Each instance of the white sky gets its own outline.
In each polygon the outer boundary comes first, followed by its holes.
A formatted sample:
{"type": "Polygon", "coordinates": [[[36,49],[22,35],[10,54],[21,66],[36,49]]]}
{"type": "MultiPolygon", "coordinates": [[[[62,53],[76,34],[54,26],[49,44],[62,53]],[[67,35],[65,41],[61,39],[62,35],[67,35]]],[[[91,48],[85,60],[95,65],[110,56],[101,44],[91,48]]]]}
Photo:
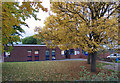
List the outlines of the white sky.
{"type": "MultiPolygon", "coordinates": [[[[29,26],[31,28],[29,28],[25,26],[20,26],[24,29],[25,33],[26,34],[22,33],[22,36],[24,36],[20,38],[24,38],[28,36],[31,36],[35,34],[34,30],[36,26],[39,27],[39,26],[43,27],[44,25],[44,20],[47,19],[45,18],[49,16],[49,12],[46,12],[41,10],[41,8],[38,14],[37,12],[37,16],[40,20],[41,18],[41,21],[36,21],[33,17],[28,19],[25,21],[29,26]]],[[[48,8],[48,11],[50,10],[50,0],[39,0],[42,1],[42,5],[46,8],[48,8]]],[[[19,1],[20,0],[18,0],[18,1],[19,1]]]]}

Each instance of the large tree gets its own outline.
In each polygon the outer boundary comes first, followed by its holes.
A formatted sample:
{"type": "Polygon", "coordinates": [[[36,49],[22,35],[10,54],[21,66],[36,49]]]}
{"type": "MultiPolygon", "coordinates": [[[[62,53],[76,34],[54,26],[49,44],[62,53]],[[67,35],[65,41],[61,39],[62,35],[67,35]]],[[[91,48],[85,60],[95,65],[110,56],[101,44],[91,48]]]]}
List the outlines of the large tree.
{"type": "MultiPolygon", "coordinates": [[[[118,42],[118,48],[119,46],[118,51],[119,54],[120,52],[120,6],[118,10],[117,9],[118,15],[118,31],[119,31],[118,35],[119,39],[118,42]]],[[[119,2],[119,7],[120,5],[120,0],[119,2]]]]}
{"type": "Polygon", "coordinates": [[[37,39],[33,37],[35,36],[28,36],[30,37],[26,37],[22,39],[22,44],[43,44],[42,41],[43,43],[42,39],[37,39]]]}
{"type": "Polygon", "coordinates": [[[2,24],[2,14],[1,12],[2,8],[2,4],[0,0],[0,46],[1,50],[0,48],[0,54],[2,54],[2,28],[1,30],[2,24]]]}
{"type": "Polygon", "coordinates": [[[91,71],[94,72],[96,71],[96,55],[98,50],[104,47],[101,46],[104,45],[111,47],[109,48],[111,48],[116,44],[117,44],[116,40],[118,40],[118,24],[116,14],[116,10],[120,7],[117,5],[117,2],[108,2],[110,3],[102,2],[86,2],[88,3],[82,2],[73,2],[67,1],[69,2],[55,2],[51,3],[51,11],[55,13],[56,13],[56,16],[52,15],[46,19],[45,23],[45,27],[41,28],[42,29],[37,28],[36,30],[38,31],[40,35],[39,37],[43,37],[47,45],[54,46],[58,45],[63,50],[71,48],[79,48],[79,47],[85,50],[86,51],[88,51],[89,55],[91,55],[92,58],[91,63],[91,71]],[[50,40],[53,43],[49,43],[50,40]]]}
{"type": "Polygon", "coordinates": [[[43,9],[41,10],[46,11],[48,10],[41,5],[42,2],[22,2],[22,6],[21,4],[20,6],[18,2],[2,2],[2,43],[3,47],[2,48],[4,53],[4,50],[10,51],[12,46],[10,45],[13,45],[13,42],[17,42],[20,41],[20,37],[19,37],[24,31],[21,27],[21,25],[25,25],[25,26],[29,27],[25,22],[25,20],[31,17],[34,17],[36,21],[37,20],[41,20],[39,19],[38,19],[35,13],[39,12],[39,9],[43,9]],[[5,48],[6,47],[8,48],[5,48]]]}

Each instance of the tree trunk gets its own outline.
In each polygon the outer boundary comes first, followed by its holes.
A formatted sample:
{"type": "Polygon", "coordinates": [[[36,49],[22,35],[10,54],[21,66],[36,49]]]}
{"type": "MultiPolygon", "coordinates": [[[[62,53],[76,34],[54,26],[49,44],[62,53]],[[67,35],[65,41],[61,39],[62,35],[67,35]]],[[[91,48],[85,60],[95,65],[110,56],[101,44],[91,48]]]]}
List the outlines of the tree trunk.
{"type": "Polygon", "coordinates": [[[91,62],[91,72],[96,72],[96,60],[97,52],[93,52],[95,53],[92,53],[91,58],[92,59],[91,62]]]}
{"type": "Polygon", "coordinates": [[[88,53],[88,56],[87,63],[90,64],[90,61],[91,53],[88,53]]]}

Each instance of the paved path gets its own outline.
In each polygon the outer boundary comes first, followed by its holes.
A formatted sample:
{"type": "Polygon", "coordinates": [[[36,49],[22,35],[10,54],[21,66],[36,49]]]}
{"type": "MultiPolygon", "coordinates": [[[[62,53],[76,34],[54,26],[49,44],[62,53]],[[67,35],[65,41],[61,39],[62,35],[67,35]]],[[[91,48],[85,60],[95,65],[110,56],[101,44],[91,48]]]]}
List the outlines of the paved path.
{"type": "Polygon", "coordinates": [[[66,59],[62,60],[52,60],[55,61],[73,61],[78,60],[83,61],[87,61],[87,59],[66,59]]]}
{"type": "Polygon", "coordinates": [[[103,61],[100,61],[100,62],[112,64],[113,65],[107,65],[103,66],[104,68],[113,70],[120,71],[120,63],[116,63],[103,61]]]}

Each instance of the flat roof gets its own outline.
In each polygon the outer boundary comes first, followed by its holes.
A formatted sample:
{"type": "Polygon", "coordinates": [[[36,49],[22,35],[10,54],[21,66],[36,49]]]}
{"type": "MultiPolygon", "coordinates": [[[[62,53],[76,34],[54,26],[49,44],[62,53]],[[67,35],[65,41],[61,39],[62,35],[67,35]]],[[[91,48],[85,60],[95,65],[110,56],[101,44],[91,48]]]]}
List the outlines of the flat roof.
{"type": "Polygon", "coordinates": [[[47,46],[45,45],[40,45],[28,44],[15,44],[12,46],[47,46]]]}

